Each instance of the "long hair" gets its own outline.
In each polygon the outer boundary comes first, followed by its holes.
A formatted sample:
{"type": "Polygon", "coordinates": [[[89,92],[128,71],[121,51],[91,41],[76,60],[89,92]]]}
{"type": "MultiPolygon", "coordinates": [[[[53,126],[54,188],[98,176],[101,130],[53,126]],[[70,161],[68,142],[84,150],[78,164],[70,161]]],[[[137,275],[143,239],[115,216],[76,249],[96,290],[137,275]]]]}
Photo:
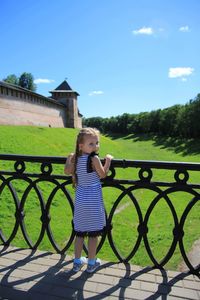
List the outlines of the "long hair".
{"type": "Polygon", "coordinates": [[[78,181],[77,174],[76,172],[77,168],[78,157],[82,155],[82,151],[80,149],[79,145],[83,143],[84,143],[84,141],[87,137],[92,136],[99,137],[100,133],[96,128],[87,127],[82,129],[81,129],[78,135],[77,136],[76,143],[75,154],[74,169],[74,173],[72,174],[73,186],[74,187],[76,187],[78,181]]]}

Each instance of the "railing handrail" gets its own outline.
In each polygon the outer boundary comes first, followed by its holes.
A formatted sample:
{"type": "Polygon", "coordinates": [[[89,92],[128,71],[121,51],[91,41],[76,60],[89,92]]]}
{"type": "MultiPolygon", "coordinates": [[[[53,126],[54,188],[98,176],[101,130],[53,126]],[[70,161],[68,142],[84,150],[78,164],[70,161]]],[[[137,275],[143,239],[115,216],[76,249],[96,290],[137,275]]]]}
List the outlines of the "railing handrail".
{"type": "MultiPolygon", "coordinates": [[[[143,160],[137,160],[117,159],[113,159],[111,163],[112,167],[117,168],[139,167],[146,168],[144,167],[159,169],[184,169],[196,171],[200,171],[200,163],[194,162],[187,162],[169,161],[165,161],[143,160]]],[[[39,163],[44,162],[56,164],[64,164],[66,160],[66,157],[50,156],[38,156],[15,154],[0,154],[0,160],[12,161],[21,160],[27,162],[37,162],[39,163]]],[[[101,160],[104,161],[103,157],[101,160]]]]}
{"type": "MultiPolygon", "coordinates": [[[[151,260],[156,267],[161,268],[166,264],[174,253],[178,243],[183,258],[191,273],[199,275],[200,269],[200,265],[193,266],[186,253],[183,240],[186,220],[191,211],[200,200],[200,183],[198,178],[196,183],[193,182],[193,177],[190,171],[200,171],[200,163],[190,162],[156,161],[140,160],[112,159],[110,173],[106,178],[102,180],[102,187],[112,187],[118,191],[116,199],[112,199],[113,203],[109,213],[106,211],[106,220],[107,224],[105,232],[102,237],[97,250],[98,252],[104,244],[106,237],[108,237],[109,243],[116,257],[121,261],[128,262],[136,253],[142,241],[151,260]],[[173,219],[173,223],[171,228],[172,242],[167,253],[163,259],[159,262],[154,256],[149,241],[149,220],[152,212],[159,201],[167,205],[173,219]],[[122,203],[123,199],[128,199],[133,207],[138,219],[137,230],[137,240],[131,251],[126,257],[122,257],[115,244],[113,234],[114,227],[112,226],[118,206],[122,203]],[[177,192],[185,192],[191,196],[190,201],[186,201],[186,206],[181,215],[179,217],[170,195],[177,192]],[[155,195],[145,213],[142,209],[140,199],[135,195],[135,191],[143,190],[152,191],[155,195]],[[133,173],[132,179],[117,178],[116,168],[138,168],[137,172],[133,173]],[[163,175],[159,178],[153,169],[172,170],[168,182],[163,181],[163,175]],[[161,181],[154,181],[158,178],[161,181]]],[[[21,228],[23,236],[30,248],[37,249],[46,233],[54,249],[59,253],[63,253],[68,250],[72,243],[74,238],[74,231],[70,221],[68,219],[71,232],[67,243],[64,248],[60,249],[55,240],[51,228],[51,207],[54,197],[59,190],[63,192],[73,215],[74,206],[72,197],[68,188],[72,182],[71,176],[66,176],[56,165],[63,165],[63,169],[67,157],[22,155],[14,154],[0,154],[0,197],[5,189],[10,193],[10,199],[14,201],[15,207],[14,217],[15,219],[15,224],[11,233],[8,238],[4,236],[4,230],[0,229],[0,239],[4,245],[9,245],[17,234],[19,228],[21,228]],[[40,219],[41,223],[41,230],[37,240],[34,244],[26,231],[24,207],[28,196],[33,189],[40,203],[41,215],[40,219]],[[44,199],[42,191],[39,186],[40,183],[50,182],[53,184],[48,199],[44,199]],[[27,186],[19,200],[14,183],[18,178],[21,182],[25,181],[27,186]],[[31,169],[27,163],[40,163],[36,165],[39,170],[31,169]],[[12,162],[8,164],[3,164],[5,170],[2,169],[2,161],[8,161],[12,162]],[[53,170],[59,173],[60,174],[54,174],[53,170]]],[[[105,160],[101,158],[102,163],[105,160]]]]}

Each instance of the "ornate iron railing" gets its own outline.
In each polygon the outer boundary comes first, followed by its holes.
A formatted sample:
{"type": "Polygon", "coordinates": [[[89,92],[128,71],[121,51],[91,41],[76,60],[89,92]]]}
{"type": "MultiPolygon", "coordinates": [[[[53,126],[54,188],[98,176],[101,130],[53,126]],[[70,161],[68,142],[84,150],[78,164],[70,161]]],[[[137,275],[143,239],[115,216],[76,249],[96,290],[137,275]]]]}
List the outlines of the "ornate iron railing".
{"type": "MultiPolygon", "coordinates": [[[[108,177],[102,181],[102,186],[116,189],[119,193],[114,201],[110,211],[106,213],[107,227],[105,234],[101,238],[98,247],[98,252],[102,247],[107,236],[111,248],[119,261],[128,262],[136,253],[142,241],[143,242],[149,257],[155,267],[162,268],[170,259],[174,253],[178,243],[181,254],[190,272],[199,275],[200,269],[200,264],[193,265],[188,256],[185,249],[183,238],[187,233],[184,229],[188,216],[200,200],[200,183],[190,182],[192,179],[191,173],[199,174],[200,168],[200,163],[167,162],[119,160],[113,159],[111,166],[111,171],[108,177]],[[166,255],[159,262],[155,257],[152,250],[149,239],[149,221],[152,213],[156,205],[162,201],[165,203],[169,209],[173,220],[172,235],[172,240],[166,255]],[[137,235],[136,240],[130,252],[124,258],[120,253],[113,236],[113,220],[121,204],[125,199],[131,203],[137,217],[137,235]],[[176,208],[171,197],[176,192],[188,193],[191,197],[190,201],[187,201],[182,213],[178,216],[176,208]],[[140,202],[135,193],[142,190],[150,191],[157,194],[151,200],[145,212],[141,207],[140,202]],[[154,179],[154,173],[159,170],[171,172],[171,179],[167,182],[154,179]],[[132,171],[131,176],[135,179],[120,179],[116,172],[126,168],[132,171]]],[[[20,227],[22,232],[23,237],[30,248],[35,249],[39,247],[46,233],[53,247],[58,253],[62,253],[66,252],[73,242],[74,236],[71,220],[69,220],[70,233],[67,241],[62,249],[58,246],[53,235],[51,225],[51,208],[53,199],[59,190],[63,192],[69,208],[73,217],[73,199],[70,189],[72,181],[70,176],[63,175],[63,169],[66,158],[62,157],[50,157],[32,156],[12,155],[0,154],[0,206],[4,201],[4,192],[6,188],[9,201],[13,201],[15,209],[14,216],[15,220],[14,225],[8,237],[4,233],[7,224],[3,224],[3,220],[1,220],[0,237],[3,245],[8,245],[12,242],[20,227]],[[40,218],[41,228],[37,241],[33,242],[28,234],[24,220],[25,217],[24,208],[29,195],[33,189],[40,205],[41,214],[40,218]],[[50,182],[54,185],[45,202],[43,194],[39,186],[41,182],[46,184],[50,182]],[[25,182],[26,186],[22,192],[20,200],[16,188],[13,183],[17,181],[21,183],[25,182]],[[56,168],[59,169],[59,174],[55,174],[56,168]],[[29,170],[28,165],[35,166],[29,170]],[[37,171],[31,171],[37,169],[37,171]]]]}

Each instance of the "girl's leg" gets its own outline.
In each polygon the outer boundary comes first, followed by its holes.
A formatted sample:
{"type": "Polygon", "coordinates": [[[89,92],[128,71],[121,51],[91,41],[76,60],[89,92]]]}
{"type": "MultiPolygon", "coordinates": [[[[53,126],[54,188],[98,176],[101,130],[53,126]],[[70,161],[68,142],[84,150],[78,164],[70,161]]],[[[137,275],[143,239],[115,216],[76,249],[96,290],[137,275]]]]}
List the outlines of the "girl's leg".
{"type": "Polygon", "coordinates": [[[88,259],[90,260],[94,260],[96,255],[96,251],[97,247],[98,237],[89,237],[88,240],[88,259]]]}
{"type": "Polygon", "coordinates": [[[92,273],[99,267],[101,263],[100,259],[96,258],[95,259],[97,246],[98,238],[96,237],[90,237],[88,241],[88,265],[86,270],[88,273],[92,273]]]}
{"type": "Polygon", "coordinates": [[[83,247],[84,238],[82,237],[80,237],[76,236],[74,248],[74,251],[75,259],[79,259],[81,256],[82,251],[83,247]]]}
{"type": "Polygon", "coordinates": [[[73,264],[73,271],[76,272],[80,271],[83,266],[83,265],[87,263],[87,259],[85,257],[81,257],[81,253],[82,253],[84,239],[83,237],[79,237],[77,236],[75,240],[74,249],[74,254],[75,256],[73,264]]]}

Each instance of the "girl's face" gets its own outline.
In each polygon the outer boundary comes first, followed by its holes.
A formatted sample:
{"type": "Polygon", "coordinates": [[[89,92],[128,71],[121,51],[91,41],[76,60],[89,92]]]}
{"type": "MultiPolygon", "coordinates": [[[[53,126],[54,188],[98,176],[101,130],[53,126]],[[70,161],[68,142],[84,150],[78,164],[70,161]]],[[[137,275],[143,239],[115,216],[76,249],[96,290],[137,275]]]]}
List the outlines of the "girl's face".
{"type": "Polygon", "coordinates": [[[86,136],[84,139],[83,143],[79,144],[79,150],[82,151],[83,154],[89,154],[93,152],[97,152],[99,149],[99,137],[97,136],[86,136]]]}

